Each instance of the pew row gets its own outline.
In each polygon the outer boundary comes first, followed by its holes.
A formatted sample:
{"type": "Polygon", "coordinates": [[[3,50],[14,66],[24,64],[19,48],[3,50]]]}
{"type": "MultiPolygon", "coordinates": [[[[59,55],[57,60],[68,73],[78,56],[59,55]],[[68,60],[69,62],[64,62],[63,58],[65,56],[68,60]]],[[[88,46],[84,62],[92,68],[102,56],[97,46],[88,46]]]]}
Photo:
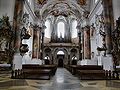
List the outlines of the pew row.
{"type": "Polygon", "coordinates": [[[106,74],[105,69],[104,71],[102,66],[92,65],[71,65],[68,67],[70,67],[69,71],[74,75],[78,75],[80,78],[81,79],[106,79],[106,74]]]}
{"type": "Polygon", "coordinates": [[[31,79],[46,79],[46,75],[48,80],[49,78],[50,80],[51,76],[55,75],[56,69],[57,71],[57,66],[55,65],[46,65],[32,64],[26,64],[22,65],[22,70],[18,70],[12,71],[12,76],[10,77],[14,78],[18,78],[31,79]]]}
{"type": "Polygon", "coordinates": [[[24,78],[27,78],[28,76],[27,75],[31,75],[31,76],[34,75],[33,77],[30,77],[30,78],[37,78],[37,76],[39,77],[39,76],[48,76],[48,79],[50,79],[51,76],[53,76],[55,73],[56,72],[57,66],[56,65],[31,65],[31,64],[26,64],[21,67],[23,68],[23,75],[24,75],[24,78]],[[31,75],[31,74],[33,74],[31,75]],[[37,75],[35,76],[35,75],[37,75]]]}

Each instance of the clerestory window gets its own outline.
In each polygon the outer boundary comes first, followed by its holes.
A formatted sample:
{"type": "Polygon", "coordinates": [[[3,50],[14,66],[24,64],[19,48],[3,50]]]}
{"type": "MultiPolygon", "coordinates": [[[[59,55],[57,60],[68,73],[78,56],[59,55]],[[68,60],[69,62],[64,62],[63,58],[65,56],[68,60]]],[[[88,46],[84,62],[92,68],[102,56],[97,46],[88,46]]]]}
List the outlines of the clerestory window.
{"type": "Polygon", "coordinates": [[[64,38],[65,30],[65,26],[64,22],[58,22],[57,27],[57,33],[59,39],[61,37],[64,38]]]}
{"type": "Polygon", "coordinates": [[[76,38],[77,36],[77,28],[76,30],[77,25],[77,21],[75,19],[72,23],[72,38],[76,38]]]}
{"type": "Polygon", "coordinates": [[[50,38],[51,34],[50,36],[51,31],[50,22],[48,19],[45,23],[46,28],[45,31],[45,37],[50,38]]]}

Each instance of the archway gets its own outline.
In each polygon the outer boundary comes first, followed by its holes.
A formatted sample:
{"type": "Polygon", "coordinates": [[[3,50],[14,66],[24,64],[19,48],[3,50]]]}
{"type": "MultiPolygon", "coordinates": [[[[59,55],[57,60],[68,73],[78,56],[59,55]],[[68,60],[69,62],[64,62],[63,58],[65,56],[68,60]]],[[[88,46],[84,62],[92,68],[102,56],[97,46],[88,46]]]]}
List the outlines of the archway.
{"type": "Polygon", "coordinates": [[[65,54],[63,51],[58,51],[57,54],[58,63],[58,67],[63,67],[64,66],[63,63],[64,58],[65,54]]]}
{"type": "Polygon", "coordinates": [[[71,62],[69,63],[75,65],[77,64],[78,56],[79,58],[78,54],[79,56],[78,51],[78,49],[76,48],[72,48],[70,51],[70,56],[71,54],[70,59],[71,62]]]}
{"type": "Polygon", "coordinates": [[[63,48],[55,48],[53,52],[54,58],[53,62],[54,60],[54,64],[58,65],[59,67],[59,64],[61,68],[62,67],[67,64],[68,64],[68,53],[67,49],[63,48]]]}
{"type": "Polygon", "coordinates": [[[71,64],[73,65],[77,65],[77,58],[78,57],[74,56],[72,58],[71,64]]]}
{"type": "Polygon", "coordinates": [[[50,63],[50,58],[47,54],[44,59],[45,63],[45,65],[49,65],[50,63]]]}
{"type": "Polygon", "coordinates": [[[52,48],[47,47],[44,49],[43,58],[45,62],[45,64],[51,64],[52,63],[51,59],[52,61],[51,49],[52,48]]]}

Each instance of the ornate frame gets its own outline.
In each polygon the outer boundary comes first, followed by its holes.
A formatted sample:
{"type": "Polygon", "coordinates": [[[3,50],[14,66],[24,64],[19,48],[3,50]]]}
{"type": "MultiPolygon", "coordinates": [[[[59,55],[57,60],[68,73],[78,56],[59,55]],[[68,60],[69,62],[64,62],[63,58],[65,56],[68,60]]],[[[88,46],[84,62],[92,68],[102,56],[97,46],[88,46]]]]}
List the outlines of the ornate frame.
{"type": "Polygon", "coordinates": [[[12,59],[14,52],[12,48],[11,42],[13,41],[14,37],[14,33],[11,26],[9,21],[9,17],[7,16],[2,16],[4,17],[0,18],[0,57],[1,55],[0,62],[1,64],[8,63],[6,64],[11,64],[12,59]]]}

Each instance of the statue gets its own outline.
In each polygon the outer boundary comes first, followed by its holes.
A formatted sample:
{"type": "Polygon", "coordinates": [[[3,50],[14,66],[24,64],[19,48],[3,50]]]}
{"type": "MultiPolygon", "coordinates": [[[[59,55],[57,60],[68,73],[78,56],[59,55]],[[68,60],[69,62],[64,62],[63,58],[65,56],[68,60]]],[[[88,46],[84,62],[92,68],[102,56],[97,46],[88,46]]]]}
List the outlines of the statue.
{"type": "Polygon", "coordinates": [[[97,47],[97,49],[100,53],[100,51],[104,51],[104,55],[102,56],[106,56],[106,51],[107,49],[106,44],[106,40],[105,42],[106,38],[106,34],[104,30],[106,29],[104,28],[105,24],[104,22],[105,22],[103,15],[103,13],[99,15],[96,15],[96,24],[98,31],[99,29],[99,34],[101,35],[102,39],[102,47],[97,47]]]}
{"type": "Polygon", "coordinates": [[[9,21],[9,17],[7,16],[3,16],[2,20],[1,18],[0,21],[0,29],[4,29],[2,28],[7,29],[11,30],[11,26],[9,21]]]}
{"type": "Polygon", "coordinates": [[[113,59],[115,66],[118,65],[119,65],[120,57],[120,16],[117,21],[116,19],[116,29],[112,32],[112,36],[113,50],[112,51],[113,59]]]}
{"type": "Polygon", "coordinates": [[[5,38],[2,38],[2,40],[0,40],[0,51],[5,51],[7,42],[6,42],[5,38]]]}
{"type": "Polygon", "coordinates": [[[3,63],[11,63],[13,59],[13,54],[14,54],[11,43],[13,41],[14,37],[14,31],[13,33],[12,28],[9,21],[9,17],[5,15],[5,17],[4,15],[1,19],[0,17],[0,53],[1,59],[0,57],[0,62],[1,64],[3,60],[3,63]]]}
{"type": "Polygon", "coordinates": [[[82,5],[86,5],[86,0],[79,0],[81,6],[82,5]]]}
{"type": "Polygon", "coordinates": [[[31,37],[28,32],[26,28],[24,26],[21,31],[21,39],[29,39],[31,37]]]}

